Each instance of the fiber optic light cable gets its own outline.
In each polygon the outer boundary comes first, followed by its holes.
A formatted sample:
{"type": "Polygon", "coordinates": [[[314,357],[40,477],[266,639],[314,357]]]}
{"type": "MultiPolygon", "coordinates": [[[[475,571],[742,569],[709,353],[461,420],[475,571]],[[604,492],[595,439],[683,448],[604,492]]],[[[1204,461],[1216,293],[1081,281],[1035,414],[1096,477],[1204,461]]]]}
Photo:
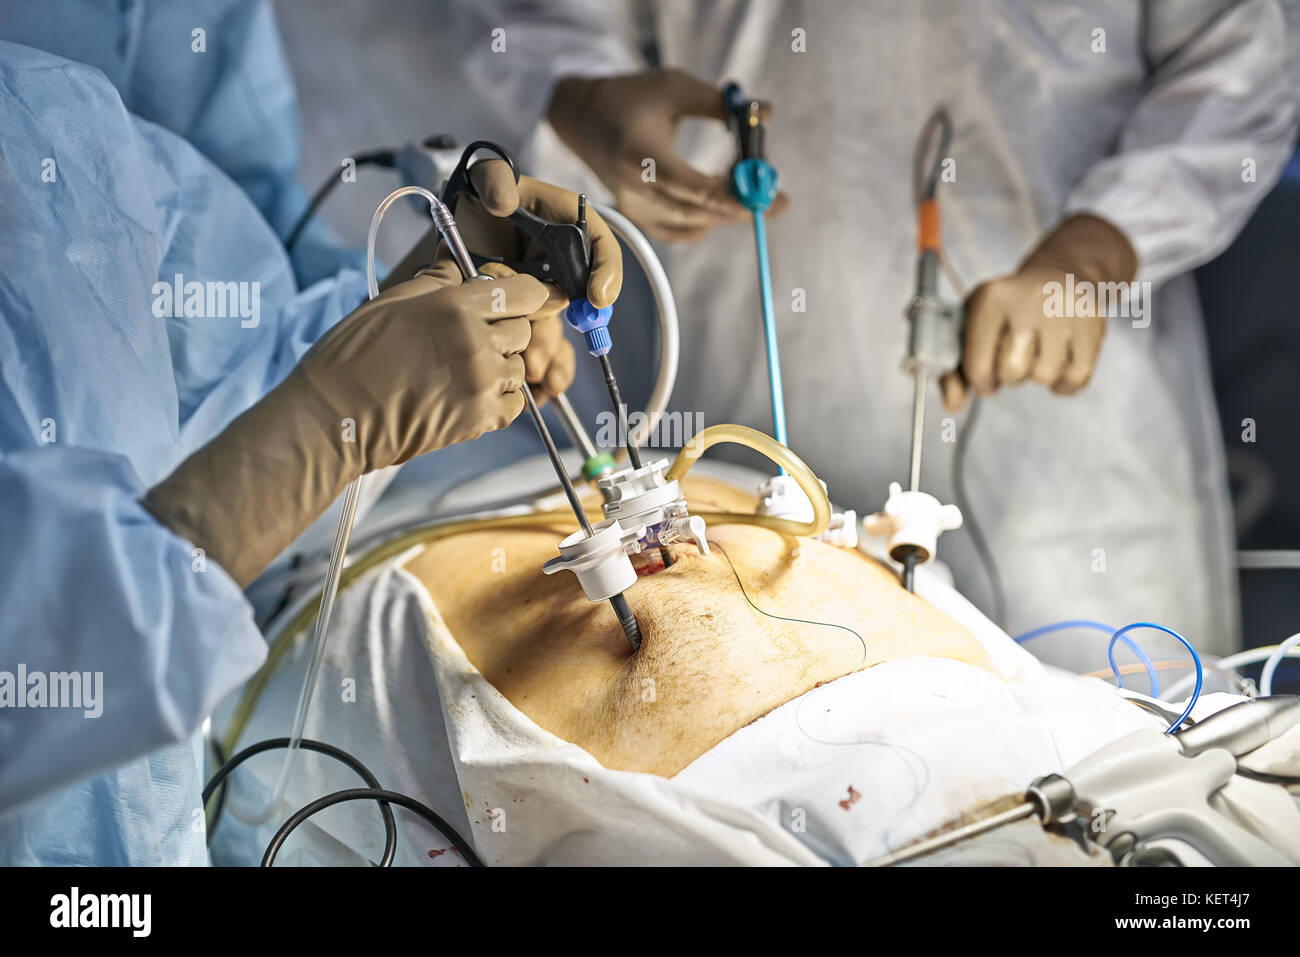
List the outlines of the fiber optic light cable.
{"type": "Polygon", "coordinates": [[[1124,688],[1123,679],[1114,657],[1114,649],[1116,642],[1123,638],[1130,631],[1143,628],[1157,630],[1178,640],[1187,649],[1195,664],[1195,686],[1184,710],[1165,733],[1174,733],[1189,716],[1198,700],[1203,686],[1203,666],[1199,654],[1189,641],[1177,632],[1162,625],[1150,622],[1135,622],[1116,631],[1110,640],[1107,650],[1107,658],[1119,688],[1124,688]]]}

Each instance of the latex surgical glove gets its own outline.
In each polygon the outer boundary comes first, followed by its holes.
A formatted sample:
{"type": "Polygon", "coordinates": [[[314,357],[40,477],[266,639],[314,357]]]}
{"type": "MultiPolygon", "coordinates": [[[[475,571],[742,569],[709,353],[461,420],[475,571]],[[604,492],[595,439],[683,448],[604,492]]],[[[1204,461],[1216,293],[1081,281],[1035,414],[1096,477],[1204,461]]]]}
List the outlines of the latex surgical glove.
{"type": "Polygon", "coordinates": [[[159,520],[220,564],[241,587],[246,586],[359,476],[508,425],[523,408],[524,351],[532,335],[528,318],[548,299],[544,285],[527,275],[462,283],[459,271],[449,261],[395,286],[355,310],[321,338],[279,384],[146,494],[142,504],[159,520]]]}
{"type": "MultiPolygon", "coordinates": [[[[635,74],[593,78],[567,76],[556,84],[546,118],[564,143],[590,167],[612,193],[620,210],[652,236],[666,240],[697,241],[716,227],[749,220],[750,215],[731,194],[729,175],[708,175],[690,165],[676,151],[677,124],[687,116],[725,122],[721,89],[678,69],[657,69],[635,74]]],[[[789,203],[783,192],[777,196],[767,215],[778,215],[789,203]]]]}
{"type": "MultiPolygon", "coordinates": [[[[474,164],[468,173],[480,199],[462,193],[453,212],[467,247],[477,254],[518,262],[541,258],[541,248],[504,218],[520,207],[551,222],[575,222],[578,210],[578,194],[523,175],[517,184],[508,164],[500,160],[488,160],[474,164]]],[[[546,283],[550,295],[543,307],[529,317],[532,324],[532,340],[523,355],[527,378],[539,400],[564,392],[572,383],[576,365],[574,348],[564,334],[564,311],[570,302],[556,284],[546,283]]],[[[608,225],[589,204],[587,210],[588,231],[591,239],[592,266],[586,289],[586,298],[597,308],[613,305],[622,287],[622,249],[608,225]]],[[[514,273],[499,264],[486,264],[483,273],[501,277],[514,273]]]]}
{"type": "Polygon", "coordinates": [[[1108,318],[1096,309],[1100,284],[1132,282],[1136,274],[1138,257],[1127,237],[1116,226],[1094,215],[1080,214],[1069,217],[1043,239],[1015,274],[983,283],[969,295],[965,308],[963,358],[959,369],[943,377],[941,384],[945,407],[955,411],[965,404],[970,388],[981,396],[992,396],[998,389],[1031,380],[1062,396],[1076,393],[1088,383],[1095,369],[1108,318]],[[1093,295],[1089,301],[1063,301],[1068,275],[1076,292],[1091,283],[1093,295]]]}

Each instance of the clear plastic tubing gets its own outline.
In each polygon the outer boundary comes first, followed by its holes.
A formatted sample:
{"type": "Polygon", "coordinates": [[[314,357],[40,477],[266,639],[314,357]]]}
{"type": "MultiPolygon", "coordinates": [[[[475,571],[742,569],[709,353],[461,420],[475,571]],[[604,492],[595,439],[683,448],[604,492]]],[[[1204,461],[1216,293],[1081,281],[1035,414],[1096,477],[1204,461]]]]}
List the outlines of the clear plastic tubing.
{"type": "MultiPolygon", "coordinates": [[[[310,705],[319,676],[327,641],[329,627],[362,490],[364,476],[359,476],[347,486],[332,547],[314,630],[312,655],[299,696],[290,738],[273,792],[266,806],[257,815],[241,817],[248,823],[260,824],[269,819],[280,807],[304,731],[310,705]]],[[[408,195],[420,195],[429,202],[431,215],[443,205],[434,194],[422,187],[406,186],[393,191],[378,206],[372,218],[367,241],[366,272],[369,300],[375,299],[380,294],[375,269],[375,244],[379,226],[388,209],[398,200],[408,195]]]]}

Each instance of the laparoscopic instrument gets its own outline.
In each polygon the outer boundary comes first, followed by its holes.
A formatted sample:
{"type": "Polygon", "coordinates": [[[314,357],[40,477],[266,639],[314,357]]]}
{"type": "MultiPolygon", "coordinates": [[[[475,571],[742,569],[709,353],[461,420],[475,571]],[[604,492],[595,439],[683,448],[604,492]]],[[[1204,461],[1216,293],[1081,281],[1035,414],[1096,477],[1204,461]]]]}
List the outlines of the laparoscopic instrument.
{"type": "MultiPolygon", "coordinates": [[[[639,650],[641,635],[622,593],[636,581],[637,574],[629,556],[649,548],[658,548],[666,565],[672,562],[666,546],[677,542],[692,541],[701,552],[707,554],[704,521],[690,515],[680,484],[664,477],[667,461],[645,465],[628,429],[628,415],[610,359],[612,306],[597,307],[587,299],[587,286],[592,266],[592,249],[586,196],[579,195],[575,222],[550,222],[523,207],[507,217],[538,253],[516,261],[479,257],[480,262],[497,261],[514,270],[556,283],[570,301],[564,315],[569,326],[582,335],[588,353],[599,362],[631,468],[615,471],[613,456],[597,450],[568,401],[557,402],[562,421],[586,459],[583,475],[596,482],[604,500],[605,521],[592,525],[582,513],[566,477],[565,491],[579,516],[580,530],[559,543],[560,555],[542,566],[545,574],[573,571],[589,601],[611,600],[633,650],[639,650]]],[[[443,190],[443,202],[450,207],[461,193],[475,194],[469,163],[481,150],[492,153],[515,169],[513,161],[501,146],[478,140],[467,147],[443,190]]]]}
{"type": "Polygon", "coordinates": [[[762,103],[745,96],[738,84],[731,82],[723,88],[723,102],[727,128],[737,137],[739,156],[730,171],[731,188],[735,197],[752,216],[757,260],[758,281],[769,378],[774,438],[788,447],[783,390],[773,302],[771,274],[765,218],[778,192],[779,175],[765,157],[766,129],[762,119],[762,103]]]}
{"type": "MultiPolygon", "coordinates": [[[[351,481],[346,491],[323,588],[316,622],[312,655],[300,694],[291,735],[277,783],[266,808],[249,822],[260,823],[274,813],[282,798],[303,734],[312,696],[323,659],[329,626],[364,482],[364,476],[351,481]]],[[[374,265],[376,235],[383,217],[394,203],[405,196],[419,196],[428,202],[434,225],[466,281],[492,278],[480,274],[459,232],[449,207],[429,190],[416,186],[405,186],[394,191],[379,205],[372,220],[367,242],[367,275],[369,295],[372,300],[380,294],[374,265]]],[[[611,530],[606,522],[594,528],[589,521],[530,388],[526,382],[521,385],[527,408],[580,526],[579,532],[564,541],[571,546],[608,536],[611,530]]],[[[639,626],[622,592],[635,580],[636,575],[625,553],[621,553],[629,574],[617,577],[607,572],[600,580],[601,600],[608,599],[633,649],[639,648],[641,638],[639,626]]],[[[612,531],[621,537],[622,531],[614,521],[612,531]]],[[[587,241],[588,269],[590,245],[587,241]]]]}
{"type": "Polygon", "coordinates": [[[906,311],[909,327],[908,346],[902,369],[913,377],[913,393],[908,484],[906,492],[898,483],[892,483],[884,510],[864,520],[868,533],[887,536],[889,556],[902,565],[902,585],[913,591],[914,569],[933,558],[940,533],[962,526],[961,510],[955,505],[942,505],[935,497],[921,491],[921,470],[928,387],[956,368],[961,358],[962,309],[939,298],[939,278],[942,262],[941,223],[937,189],[952,140],[953,126],[947,111],[940,108],[930,118],[923,129],[918,150],[917,203],[917,236],[918,256],[915,293],[906,311]],[[925,163],[936,135],[932,159],[925,163]]]}
{"type": "Polygon", "coordinates": [[[868,863],[873,867],[898,864],[928,855],[973,837],[1035,816],[1044,827],[1087,842],[1106,850],[1117,864],[1150,861],[1185,864],[1209,863],[1217,866],[1284,865],[1295,863],[1278,849],[1277,836],[1261,830],[1263,821],[1232,813],[1220,793],[1236,774],[1247,774],[1238,761],[1300,724],[1300,695],[1259,698],[1231,706],[1183,729],[1167,734],[1152,730],[1135,731],[1083,759],[1062,774],[1048,774],[1033,781],[1018,804],[977,821],[918,842],[868,863]],[[1248,828],[1244,822],[1253,820],[1260,828],[1248,828]]]}
{"type": "MultiPolygon", "coordinates": [[[[587,298],[587,286],[593,262],[585,194],[579,196],[575,223],[551,223],[521,206],[507,217],[510,223],[540,249],[542,255],[513,261],[472,256],[451,224],[456,246],[439,227],[466,280],[480,277],[476,265],[496,261],[514,270],[557,285],[570,301],[565,321],[582,333],[589,352],[599,359],[623,435],[627,436],[625,409],[609,359],[613,341],[608,330],[613,307],[595,308],[587,298]]],[[[592,526],[527,383],[523,387],[528,410],[581,528],[560,543],[560,557],[547,563],[546,569],[570,568],[578,573],[585,595],[592,601],[609,600],[633,650],[640,649],[641,631],[623,593],[637,578],[625,548],[644,534],[644,528],[625,528],[614,518],[592,526]]],[[[518,181],[516,164],[504,149],[486,140],[469,143],[444,187],[439,207],[451,222],[450,208],[463,192],[477,197],[470,175],[470,162],[477,153],[488,150],[507,163],[518,181]]],[[[596,450],[566,399],[561,416],[580,450],[596,450]]],[[[639,454],[628,437],[627,450],[634,467],[640,467],[639,454]]],[[[599,453],[588,459],[589,466],[599,453]]]]}
{"type": "MultiPolygon", "coordinates": [[[[767,130],[763,118],[763,103],[744,94],[738,83],[730,82],[723,87],[723,109],[727,129],[734,134],[737,144],[737,158],[730,171],[731,192],[742,206],[751,214],[757,261],[757,273],[768,374],[774,439],[781,444],[788,446],[784,396],[772,287],[766,216],[778,194],[779,174],[766,157],[767,130]]],[[[800,488],[784,470],[758,488],[759,512],[779,517],[805,519],[810,516],[810,504],[800,488]]],[[[856,511],[832,514],[828,528],[820,537],[829,543],[852,548],[858,544],[856,511]]]]}

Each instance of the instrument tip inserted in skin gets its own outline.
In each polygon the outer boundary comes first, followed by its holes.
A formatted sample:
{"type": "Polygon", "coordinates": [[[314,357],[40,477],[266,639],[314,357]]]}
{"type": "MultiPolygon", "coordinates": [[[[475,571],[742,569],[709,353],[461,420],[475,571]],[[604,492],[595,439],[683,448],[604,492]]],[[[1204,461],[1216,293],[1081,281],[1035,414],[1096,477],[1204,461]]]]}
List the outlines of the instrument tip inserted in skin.
{"type": "Polygon", "coordinates": [[[610,599],[610,600],[626,636],[634,652],[638,651],[642,642],[642,638],[638,623],[630,608],[626,598],[623,594],[619,594],[610,599]]]}

